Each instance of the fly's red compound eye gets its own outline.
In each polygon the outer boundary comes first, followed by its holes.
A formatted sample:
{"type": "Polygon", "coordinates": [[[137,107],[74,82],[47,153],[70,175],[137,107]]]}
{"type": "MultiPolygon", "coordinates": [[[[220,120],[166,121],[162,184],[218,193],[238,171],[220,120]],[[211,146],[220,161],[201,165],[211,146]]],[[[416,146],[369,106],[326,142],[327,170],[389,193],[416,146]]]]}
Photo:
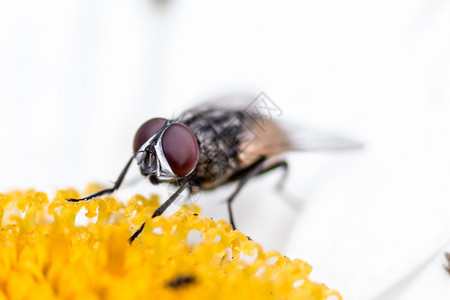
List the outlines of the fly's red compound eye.
{"type": "Polygon", "coordinates": [[[194,169],[197,164],[199,156],[199,150],[197,140],[190,128],[183,124],[179,123],[174,123],[167,128],[162,137],[162,148],[165,156],[173,172],[179,176],[184,176],[190,173],[194,169]]]}
{"type": "Polygon", "coordinates": [[[136,133],[134,139],[133,148],[135,153],[139,150],[142,145],[162,128],[167,121],[166,119],[162,118],[154,118],[149,120],[142,125],[141,126],[136,133]]]}

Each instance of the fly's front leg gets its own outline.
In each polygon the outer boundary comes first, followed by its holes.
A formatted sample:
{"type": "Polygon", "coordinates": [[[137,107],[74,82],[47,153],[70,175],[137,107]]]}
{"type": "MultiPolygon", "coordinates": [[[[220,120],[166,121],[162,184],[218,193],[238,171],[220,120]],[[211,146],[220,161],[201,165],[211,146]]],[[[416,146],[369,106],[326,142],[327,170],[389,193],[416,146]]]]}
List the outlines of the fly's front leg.
{"type": "Polygon", "coordinates": [[[134,157],[133,155],[129,160],[117,179],[113,187],[101,190],[83,198],[76,199],[70,198],[72,199],[66,199],[66,201],[75,202],[83,201],[87,201],[100,196],[113,193],[113,192],[119,188],[129,168],[134,157]]]}
{"type": "MultiPolygon", "coordinates": [[[[163,204],[158,207],[154,213],[153,212],[152,218],[162,215],[163,212],[169,207],[188,185],[189,179],[188,177],[188,179],[184,181],[170,198],[166,200],[163,204]]],[[[140,234],[143,230],[145,226],[145,221],[139,228],[129,239],[129,243],[131,244],[140,234]]]]}

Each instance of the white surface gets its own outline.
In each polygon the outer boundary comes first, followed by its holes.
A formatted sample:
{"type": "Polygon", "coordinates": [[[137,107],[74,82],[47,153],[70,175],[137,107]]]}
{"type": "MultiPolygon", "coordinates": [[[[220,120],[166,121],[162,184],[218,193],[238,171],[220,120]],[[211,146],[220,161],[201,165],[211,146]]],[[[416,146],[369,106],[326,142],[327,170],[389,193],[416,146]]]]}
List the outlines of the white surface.
{"type": "MultiPolygon", "coordinates": [[[[206,97],[240,91],[253,93],[266,92],[284,111],[283,118],[359,138],[366,146],[363,152],[342,154],[292,154],[290,175],[283,193],[276,193],[271,187],[281,174],[276,173],[257,179],[243,190],[235,204],[237,226],[269,248],[275,248],[290,256],[304,259],[314,266],[312,277],[340,291],[346,299],[448,299],[450,295],[450,278],[442,269],[444,249],[450,250],[450,117],[450,1],[285,1],[169,1],[165,4],[148,1],[27,1],[0,2],[0,187],[2,191],[17,187],[45,189],[72,186],[80,188],[94,180],[105,184],[115,179],[131,153],[133,135],[140,124],[154,116],[171,117],[206,97]]],[[[219,202],[230,192],[230,187],[201,195],[200,202],[206,215],[226,218],[225,206],[219,202]]],[[[165,191],[142,182],[122,193],[165,191]]],[[[128,179],[138,175],[135,167],[128,179]]]]}

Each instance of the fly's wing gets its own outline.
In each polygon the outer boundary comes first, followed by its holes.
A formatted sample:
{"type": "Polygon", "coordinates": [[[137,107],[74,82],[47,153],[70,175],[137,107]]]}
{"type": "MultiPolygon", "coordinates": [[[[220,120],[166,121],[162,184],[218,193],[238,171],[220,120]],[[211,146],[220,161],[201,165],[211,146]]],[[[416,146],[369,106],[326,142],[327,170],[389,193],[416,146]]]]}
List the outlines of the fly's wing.
{"type": "Polygon", "coordinates": [[[277,126],[288,136],[289,144],[287,151],[329,151],[352,150],[360,149],[363,145],[361,143],[349,138],[335,134],[327,133],[327,132],[305,126],[301,126],[282,122],[277,122],[277,126]]]}
{"type": "Polygon", "coordinates": [[[236,94],[234,95],[230,95],[208,99],[207,101],[204,101],[185,111],[177,120],[181,120],[193,114],[197,114],[212,110],[219,111],[223,111],[234,112],[236,111],[252,113],[252,108],[256,106],[262,100],[258,97],[242,94],[236,94]]]}
{"type": "Polygon", "coordinates": [[[362,144],[347,138],[325,133],[314,129],[294,125],[290,125],[286,123],[265,118],[253,119],[248,123],[247,130],[243,136],[239,156],[244,166],[249,164],[262,156],[271,157],[276,156],[289,151],[331,151],[354,150],[362,147],[362,144]]]}
{"type": "Polygon", "coordinates": [[[248,95],[231,95],[210,100],[200,104],[185,112],[179,119],[190,118],[194,115],[201,115],[206,112],[210,112],[237,114],[241,123],[241,129],[239,133],[240,144],[239,151],[239,159],[244,167],[251,164],[262,156],[270,157],[275,156],[288,151],[325,151],[348,150],[360,148],[361,144],[349,139],[335,135],[329,134],[310,128],[281,122],[280,117],[282,113],[282,109],[262,92],[256,97],[248,95]]]}

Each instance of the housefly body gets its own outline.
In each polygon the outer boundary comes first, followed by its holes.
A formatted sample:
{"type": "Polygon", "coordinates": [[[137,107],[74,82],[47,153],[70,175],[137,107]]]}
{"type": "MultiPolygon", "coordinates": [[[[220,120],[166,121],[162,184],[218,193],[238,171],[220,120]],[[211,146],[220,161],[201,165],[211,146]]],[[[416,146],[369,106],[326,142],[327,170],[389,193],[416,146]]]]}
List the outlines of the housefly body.
{"type": "MultiPolygon", "coordinates": [[[[275,121],[274,115],[281,115],[281,109],[263,93],[256,98],[248,97],[228,97],[205,103],[187,111],[175,119],[154,118],[147,121],[137,130],[133,145],[134,152],[116,181],[113,187],[99,191],[81,199],[67,199],[73,202],[89,200],[113,192],[119,188],[133,160],[135,159],[143,176],[149,179],[152,184],[167,183],[175,185],[178,189],[153,213],[152,218],[161,215],[186,188],[192,194],[202,190],[210,190],[222,185],[233,182],[237,183],[234,192],[226,199],[231,226],[236,229],[232,213],[231,204],[241,189],[252,177],[277,168],[287,171],[288,164],[280,155],[288,151],[333,150],[356,148],[358,144],[352,141],[303,129],[288,130],[275,121]]],[[[143,231],[144,223],[130,238],[130,243],[143,231]]]]}

